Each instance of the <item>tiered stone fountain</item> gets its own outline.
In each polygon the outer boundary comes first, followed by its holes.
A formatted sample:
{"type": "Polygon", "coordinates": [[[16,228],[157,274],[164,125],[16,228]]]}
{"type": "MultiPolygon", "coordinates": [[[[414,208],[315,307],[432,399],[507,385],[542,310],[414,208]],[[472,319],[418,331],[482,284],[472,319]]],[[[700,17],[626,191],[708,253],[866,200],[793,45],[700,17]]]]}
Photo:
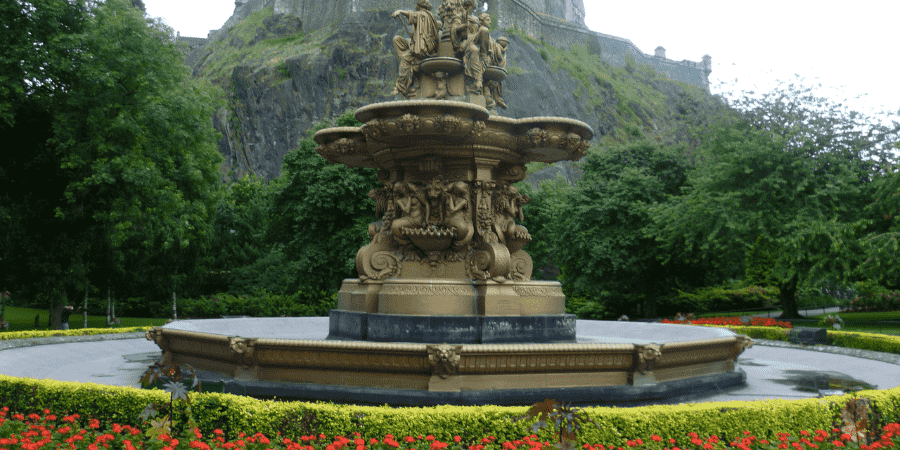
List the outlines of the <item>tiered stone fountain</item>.
{"type": "Polygon", "coordinates": [[[381,220],[369,225],[370,243],[359,250],[355,263],[360,278],[343,280],[337,310],[331,310],[327,340],[272,339],[267,329],[287,327],[292,319],[261,319],[231,326],[229,336],[212,331],[220,320],[177,322],[147,333],[163,350],[164,362],[188,363],[210,374],[225,374],[246,393],[308,399],[405,404],[532,403],[547,397],[592,403],[638,401],[686,393],[701,387],[743,383],[744,375],[734,367],[737,357],[752,341],[725,330],[653,324],[608,324],[611,335],[593,338],[594,343],[578,343],[575,316],[565,313],[565,298],[558,282],[532,281],[532,260],[524,249],[532,237],[517,221],[523,220],[522,206],[530,200],[512,184],[526,178],[525,163],[577,160],[584,156],[594,132],[586,123],[568,118],[542,117],[515,119],[501,117],[506,42],[488,35],[489,17],[471,18],[471,1],[445,0],[441,7],[442,27],[432,17],[424,0],[419,0],[417,11],[398,11],[395,16],[405,16],[413,27],[410,39],[394,39],[400,63],[397,91],[405,100],[368,105],[355,112],[362,126],[323,129],[316,134],[317,152],[330,162],[377,169],[382,188],[370,192],[381,220]],[[239,331],[252,338],[233,336],[239,331]]]}

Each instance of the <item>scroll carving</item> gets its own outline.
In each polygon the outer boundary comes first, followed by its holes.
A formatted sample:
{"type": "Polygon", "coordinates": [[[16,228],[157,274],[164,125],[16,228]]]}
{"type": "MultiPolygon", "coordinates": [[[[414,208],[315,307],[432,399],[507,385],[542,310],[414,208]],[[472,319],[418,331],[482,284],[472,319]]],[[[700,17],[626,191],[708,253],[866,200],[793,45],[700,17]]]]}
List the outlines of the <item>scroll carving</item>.
{"type": "Polygon", "coordinates": [[[647,344],[643,345],[635,345],[636,357],[636,365],[635,370],[641,374],[645,374],[653,369],[658,362],[661,356],[661,346],[658,344],[647,344]]]}
{"type": "Polygon", "coordinates": [[[255,352],[255,345],[257,338],[253,338],[247,339],[239,337],[229,337],[229,346],[232,352],[237,355],[240,365],[245,368],[255,365],[254,350],[255,352]]]}
{"type": "MultiPolygon", "coordinates": [[[[524,251],[520,250],[510,255],[510,273],[508,278],[515,281],[530,281],[533,271],[533,261],[529,254],[524,251]]],[[[554,293],[553,295],[558,295],[558,293],[554,293]]]]}
{"type": "Polygon", "coordinates": [[[444,379],[457,374],[461,357],[460,354],[462,349],[462,345],[451,345],[444,343],[439,345],[427,345],[428,356],[429,362],[432,367],[432,373],[444,379]]]}

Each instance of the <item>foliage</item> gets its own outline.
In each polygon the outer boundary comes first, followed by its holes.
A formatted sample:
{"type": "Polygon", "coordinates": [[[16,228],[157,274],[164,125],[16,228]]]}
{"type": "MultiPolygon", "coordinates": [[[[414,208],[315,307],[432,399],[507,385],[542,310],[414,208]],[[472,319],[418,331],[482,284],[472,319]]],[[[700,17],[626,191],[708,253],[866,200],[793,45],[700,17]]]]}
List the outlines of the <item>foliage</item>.
{"type": "Polygon", "coordinates": [[[0,274],[6,283],[15,283],[17,295],[58,301],[63,292],[83,292],[90,285],[120,284],[123,290],[139,289],[146,294],[173,290],[175,281],[194,283],[201,268],[211,231],[211,211],[219,197],[217,166],[222,159],[215,149],[217,136],[209,119],[213,110],[209,87],[192,80],[173,43],[172,30],[158,22],[145,20],[139,10],[120,0],[85,5],[55,0],[32,1],[36,13],[30,15],[13,1],[10,21],[36,33],[3,48],[4,57],[31,51],[27,64],[15,67],[3,66],[2,80],[32,80],[33,90],[10,89],[15,95],[1,108],[14,116],[0,124],[4,136],[19,143],[17,151],[0,154],[0,196],[8,221],[0,221],[0,235],[12,238],[3,244],[0,274]],[[47,51],[32,52],[36,46],[47,51]]]}
{"type": "MultiPolygon", "coordinates": [[[[296,272],[292,290],[304,285],[315,291],[324,290],[335,293],[344,279],[355,275],[355,257],[359,248],[368,243],[367,227],[374,219],[374,203],[367,195],[370,190],[379,188],[374,169],[352,168],[339,164],[330,164],[314,150],[316,146],[310,135],[328,126],[326,122],[308,131],[309,137],[301,141],[299,148],[285,155],[282,171],[283,185],[275,195],[271,226],[266,239],[279,247],[296,272]]],[[[346,113],[336,120],[335,126],[360,126],[351,113],[346,113]]]]}
{"type": "Polygon", "coordinates": [[[872,280],[867,280],[853,284],[858,295],[847,305],[845,309],[852,312],[889,311],[893,311],[900,310],[900,290],[892,290],[884,287],[872,280]]]}
{"type": "Polygon", "coordinates": [[[285,316],[290,317],[327,316],[329,311],[337,306],[337,294],[301,290],[290,295],[279,295],[260,290],[249,296],[236,296],[223,293],[181,300],[179,308],[184,317],[197,318],[218,318],[228,315],[232,316],[243,315],[254,317],[276,317],[285,316]]]}
{"type": "Polygon", "coordinates": [[[700,288],[690,292],[679,292],[677,299],[672,304],[667,305],[669,309],[690,311],[696,314],[708,312],[731,311],[743,311],[771,307],[777,302],[778,288],[754,286],[737,286],[733,283],[726,283],[721,285],[700,288]]]}
{"type": "Polygon", "coordinates": [[[748,252],[760,237],[771,244],[777,257],[771,273],[776,278],[785,315],[797,316],[795,294],[799,287],[814,285],[825,279],[846,279],[856,255],[854,223],[860,219],[870,191],[869,183],[891,158],[885,148],[895,143],[900,125],[890,128],[866,122],[864,117],[853,111],[848,112],[826,99],[813,96],[810,88],[797,84],[783,84],[772,92],[753,97],[751,93],[732,101],[731,105],[743,113],[741,117],[723,117],[706,132],[697,156],[703,161],[690,174],[686,194],[654,209],[655,230],[668,260],[704,260],[718,271],[720,279],[735,278],[744,273],[748,252]]]}
{"type": "Polygon", "coordinates": [[[272,246],[265,242],[265,236],[269,223],[274,193],[277,188],[277,181],[266,185],[261,178],[248,175],[226,185],[226,191],[216,209],[210,267],[213,271],[208,276],[207,288],[245,293],[259,286],[252,281],[272,282],[268,285],[270,290],[279,290],[285,283],[279,283],[264,274],[282,267],[271,260],[272,246]]]}
{"type": "Polygon", "coordinates": [[[583,425],[591,423],[600,429],[599,424],[587,415],[583,409],[575,408],[552,399],[546,399],[531,406],[522,418],[538,419],[532,427],[532,432],[536,433],[543,428],[549,427],[556,430],[557,448],[563,449],[576,447],[574,445],[577,441],[577,436],[580,432],[583,425]]]}
{"type": "Polygon", "coordinates": [[[766,287],[774,286],[778,283],[772,273],[772,268],[776,261],[773,245],[762,236],[758,236],[755,243],[748,253],[744,275],[742,282],[746,285],[752,285],[766,287]]]}
{"type": "Polygon", "coordinates": [[[885,286],[900,290],[900,245],[897,240],[900,236],[900,164],[886,170],[883,176],[875,180],[876,189],[873,195],[873,202],[866,206],[864,218],[858,224],[860,231],[863,235],[859,238],[860,250],[866,257],[859,265],[854,274],[861,278],[872,279],[885,286]]]}
{"type": "Polygon", "coordinates": [[[553,225],[561,220],[566,211],[565,206],[566,197],[573,191],[573,187],[559,175],[556,180],[548,180],[541,183],[538,190],[533,190],[530,184],[524,181],[516,184],[522,194],[529,196],[530,201],[522,207],[525,220],[520,224],[528,230],[532,238],[526,249],[533,261],[533,279],[540,280],[555,280],[558,274],[558,269],[554,264],[552,249],[555,237],[551,229],[553,225]]]}
{"type": "Polygon", "coordinates": [[[564,284],[571,295],[603,299],[605,308],[616,315],[623,313],[636,316],[635,305],[645,304],[644,314],[652,317],[654,302],[673,288],[673,278],[684,279],[690,276],[681,264],[662,265],[655,238],[647,235],[645,228],[651,223],[650,208],[655,204],[677,194],[686,179],[687,164],[679,155],[678,149],[669,149],[645,142],[608,148],[604,151],[590,152],[581,166],[584,174],[567,196],[565,204],[555,215],[552,229],[553,243],[552,258],[562,270],[564,284]]]}

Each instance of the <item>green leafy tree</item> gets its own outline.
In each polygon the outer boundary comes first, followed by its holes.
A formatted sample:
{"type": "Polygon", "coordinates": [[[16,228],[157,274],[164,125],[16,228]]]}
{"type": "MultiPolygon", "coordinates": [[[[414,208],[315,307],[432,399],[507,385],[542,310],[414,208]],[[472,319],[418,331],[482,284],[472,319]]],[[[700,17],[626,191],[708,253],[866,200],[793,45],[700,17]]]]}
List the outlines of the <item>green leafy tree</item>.
{"type": "Polygon", "coordinates": [[[864,258],[855,269],[853,274],[854,278],[861,280],[870,280],[890,289],[900,290],[900,232],[900,164],[889,170],[875,182],[875,190],[872,203],[866,206],[864,217],[857,225],[859,252],[864,258]]]}
{"type": "Polygon", "coordinates": [[[618,314],[654,316],[656,312],[656,300],[672,289],[674,279],[680,279],[678,264],[664,265],[654,237],[648,235],[647,226],[652,223],[650,214],[652,206],[677,194],[686,180],[687,163],[680,149],[665,148],[643,141],[621,147],[614,147],[588,154],[582,165],[584,173],[575,186],[553,228],[554,241],[553,256],[561,267],[563,281],[572,295],[596,299],[603,298],[605,308],[618,314]],[[636,311],[637,305],[644,305],[641,311],[636,311]]]}
{"type": "Polygon", "coordinates": [[[267,186],[261,178],[248,175],[228,184],[225,194],[217,206],[214,227],[213,250],[210,266],[212,270],[206,288],[207,292],[226,292],[236,287],[236,272],[254,264],[269,252],[271,246],[264,241],[269,224],[274,190],[277,182],[267,186]]]}
{"type": "MultiPolygon", "coordinates": [[[[298,149],[287,154],[282,168],[283,188],[275,195],[272,220],[268,238],[293,266],[296,279],[290,290],[300,290],[336,292],[344,278],[356,277],[355,258],[358,249],[370,241],[366,229],[374,220],[374,202],[366,196],[370,190],[380,187],[374,169],[352,168],[339,164],[330,164],[315,151],[316,144],[311,137],[314,132],[328,125],[322,124],[307,133],[311,136],[301,141],[298,149]]],[[[357,126],[361,124],[348,112],[336,120],[335,126],[357,126]]]]}
{"type": "Polygon", "coordinates": [[[847,264],[838,262],[848,253],[844,244],[849,224],[858,220],[867,200],[871,180],[879,174],[892,157],[888,149],[896,140],[899,127],[887,128],[874,121],[869,127],[862,116],[811,94],[811,88],[789,83],[759,97],[744,97],[731,104],[744,113],[738,118],[724,118],[709,130],[698,152],[703,163],[690,173],[686,194],[654,209],[655,232],[670,260],[704,260],[717,268],[720,280],[739,277],[745,270],[746,255],[758,238],[772,243],[776,257],[773,269],[785,317],[798,317],[795,294],[799,287],[814,284],[828,278],[842,277],[847,264]]]}
{"type": "Polygon", "coordinates": [[[559,273],[552,251],[555,240],[552,230],[553,224],[559,221],[565,213],[565,202],[573,187],[560,174],[556,180],[548,180],[541,183],[538,190],[532,190],[531,185],[523,181],[516,185],[522,194],[529,196],[530,202],[523,207],[524,217],[522,224],[528,230],[533,239],[524,250],[532,257],[534,269],[532,278],[540,280],[555,280],[559,273]]]}
{"type": "Polygon", "coordinates": [[[156,21],[145,19],[139,10],[120,0],[88,5],[62,0],[36,0],[29,2],[5,2],[0,9],[3,20],[18,37],[1,51],[0,91],[11,94],[0,105],[0,132],[19,143],[15,152],[1,152],[0,169],[4,179],[0,192],[8,220],[0,224],[0,235],[13,236],[16,241],[5,243],[2,276],[37,298],[39,293],[63,292],[114,278],[131,287],[141,280],[150,282],[157,292],[173,290],[177,276],[197,275],[210,240],[213,209],[221,192],[218,171],[217,135],[209,119],[213,112],[212,89],[192,79],[173,43],[172,30],[156,21]]]}
{"type": "Polygon", "coordinates": [[[762,238],[764,236],[758,236],[752,248],[748,253],[744,275],[742,281],[745,286],[754,286],[770,287],[776,285],[777,281],[772,273],[776,260],[772,244],[762,238]]]}

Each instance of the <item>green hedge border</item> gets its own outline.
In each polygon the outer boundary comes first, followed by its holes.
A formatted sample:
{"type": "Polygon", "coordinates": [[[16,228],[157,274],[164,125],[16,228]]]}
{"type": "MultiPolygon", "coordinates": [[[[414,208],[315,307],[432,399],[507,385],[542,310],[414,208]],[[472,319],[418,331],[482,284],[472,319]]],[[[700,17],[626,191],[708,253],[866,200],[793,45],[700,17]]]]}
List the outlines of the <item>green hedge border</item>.
{"type": "MultiPolygon", "coordinates": [[[[224,430],[227,438],[234,439],[239,431],[260,432],[273,437],[277,431],[293,430],[300,436],[307,434],[346,435],[358,431],[367,439],[371,437],[381,438],[389,432],[397,436],[433,435],[447,443],[456,435],[471,437],[495,436],[501,442],[529,435],[534,419],[514,422],[514,418],[524,415],[528,407],[503,407],[497,406],[467,407],[451,406],[411,408],[372,407],[321,403],[263,401],[246,397],[217,393],[191,393],[192,410],[202,432],[206,434],[217,428],[224,430]]],[[[687,432],[695,432],[702,436],[715,435],[728,438],[739,436],[746,430],[761,438],[775,440],[779,432],[797,433],[801,430],[829,429],[841,425],[841,410],[854,396],[871,400],[870,430],[877,430],[889,422],[900,422],[900,387],[886,390],[864,391],[852,395],[796,400],[735,401],[625,408],[605,407],[584,408],[587,414],[601,425],[599,429],[588,424],[579,435],[579,443],[600,443],[624,446],[627,439],[646,438],[653,434],[676,439],[679,446],[688,446],[687,432]]],[[[91,416],[103,422],[140,426],[137,417],[147,404],[168,405],[171,395],[162,391],[72,382],[38,380],[0,375],[0,404],[25,414],[50,409],[53,413],[91,411],[91,416]]],[[[833,331],[835,341],[856,348],[900,349],[900,339],[893,337],[884,338],[863,333],[833,331]]],[[[763,339],[786,340],[786,331],[769,327],[728,327],[735,331],[763,339]]],[[[552,440],[552,429],[537,433],[541,440],[552,440]]],[[[175,421],[184,422],[185,416],[176,409],[175,421]]]]}

